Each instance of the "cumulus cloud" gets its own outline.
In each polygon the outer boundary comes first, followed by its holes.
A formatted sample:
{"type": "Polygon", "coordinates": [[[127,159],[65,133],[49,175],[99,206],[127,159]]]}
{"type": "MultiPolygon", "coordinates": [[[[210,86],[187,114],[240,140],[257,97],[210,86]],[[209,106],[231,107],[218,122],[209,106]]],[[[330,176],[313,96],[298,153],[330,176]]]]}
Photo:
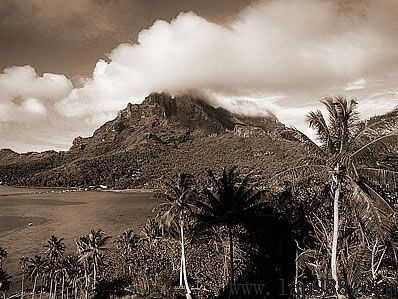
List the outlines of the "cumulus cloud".
{"type": "MultiPolygon", "coordinates": [[[[386,0],[375,2],[365,7],[359,3],[348,7],[337,1],[298,0],[296,1],[263,1],[243,11],[233,22],[223,25],[212,23],[192,12],[182,13],[170,22],[158,20],[149,28],[140,32],[137,44],[121,44],[110,53],[108,61],[98,60],[92,75],[81,88],[76,89],[63,101],[58,105],[58,110],[69,116],[73,116],[114,111],[122,107],[129,100],[141,101],[144,96],[153,91],[167,90],[171,92],[196,89],[207,92],[215,92],[227,95],[247,95],[258,94],[267,95],[274,92],[287,94],[306,93],[343,86],[361,76],[366,76],[381,68],[386,74],[397,69],[398,54],[395,50],[398,44],[398,37],[383,20],[391,20],[398,7],[397,2],[386,0]]],[[[357,89],[363,86],[361,79],[348,86],[348,90],[357,89]]]]}
{"type": "Polygon", "coordinates": [[[6,68],[0,76],[0,123],[7,121],[28,122],[33,121],[46,115],[49,110],[53,109],[52,106],[66,97],[71,91],[73,87],[71,81],[63,75],[59,75],[46,73],[40,76],[36,73],[35,69],[30,66],[14,67],[6,68]]]}
{"type": "MultiPolygon", "coordinates": [[[[79,85],[73,88],[71,81],[62,75],[48,74],[38,75],[31,66],[7,68],[0,76],[0,121],[22,121],[46,117],[50,112],[60,116],[65,124],[67,118],[85,122],[91,129],[109,119],[129,102],[141,102],[145,96],[154,91],[167,91],[175,94],[194,90],[217,98],[218,104],[236,111],[257,114],[258,108],[275,112],[280,119],[288,124],[304,128],[303,118],[306,113],[317,105],[315,101],[322,96],[345,92],[369,98],[364,92],[372,86],[371,82],[394,77],[398,67],[398,23],[394,21],[398,13],[398,2],[391,0],[371,1],[331,1],[309,0],[282,1],[259,1],[245,9],[232,22],[220,24],[209,21],[193,12],[181,13],[170,22],[159,20],[139,33],[137,43],[122,43],[107,55],[107,60],[99,59],[90,77],[82,79],[79,85]],[[242,98],[256,104],[243,104],[242,98]]],[[[384,110],[391,107],[396,98],[390,95],[382,98],[384,110]]],[[[367,108],[372,106],[368,100],[367,108]]]]}

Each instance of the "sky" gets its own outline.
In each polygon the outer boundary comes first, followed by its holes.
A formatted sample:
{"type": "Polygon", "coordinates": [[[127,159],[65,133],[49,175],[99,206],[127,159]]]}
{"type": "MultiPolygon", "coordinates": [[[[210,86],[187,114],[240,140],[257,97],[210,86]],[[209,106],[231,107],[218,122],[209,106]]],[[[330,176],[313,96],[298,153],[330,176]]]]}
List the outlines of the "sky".
{"type": "Polygon", "coordinates": [[[175,0],[168,1],[154,0],[1,0],[0,8],[0,148],[10,148],[18,152],[68,149],[76,136],[91,136],[93,131],[105,122],[113,118],[128,102],[139,103],[151,92],[162,91],[178,94],[195,91],[206,94],[215,104],[239,113],[258,114],[270,110],[284,123],[298,128],[311,135],[304,121],[307,112],[321,107],[319,101],[322,97],[342,94],[356,98],[363,118],[389,111],[398,105],[398,21],[398,0],[264,0],[260,1],[228,0],[213,1],[175,0]]]}

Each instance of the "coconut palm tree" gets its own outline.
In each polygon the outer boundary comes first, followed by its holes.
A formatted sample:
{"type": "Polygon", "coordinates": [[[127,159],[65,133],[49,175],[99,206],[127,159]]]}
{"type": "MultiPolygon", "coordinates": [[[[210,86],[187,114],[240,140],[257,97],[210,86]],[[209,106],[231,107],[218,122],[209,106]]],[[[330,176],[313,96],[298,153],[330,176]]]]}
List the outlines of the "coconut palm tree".
{"type": "MultiPolygon", "coordinates": [[[[75,255],[68,255],[63,259],[64,267],[66,271],[65,273],[65,277],[68,278],[69,288],[71,288],[71,294],[73,294],[77,299],[78,293],[78,280],[83,276],[82,272],[83,272],[82,266],[79,262],[79,257],[75,255]]],[[[67,289],[67,295],[68,293],[68,287],[67,289]]]]}
{"type": "Polygon", "coordinates": [[[8,254],[9,253],[5,250],[6,249],[0,246],[0,269],[2,269],[3,263],[3,261],[7,258],[8,254]]]}
{"type": "Polygon", "coordinates": [[[27,272],[28,276],[34,281],[33,286],[32,295],[32,299],[36,296],[35,295],[37,283],[38,278],[43,275],[46,269],[46,265],[47,263],[46,259],[41,256],[37,255],[35,255],[35,257],[31,259],[30,260],[30,264],[28,265],[27,272]]]}
{"type": "MultiPolygon", "coordinates": [[[[117,247],[122,250],[123,250],[123,253],[126,263],[128,263],[129,257],[132,251],[138,244],[140,240],[140,237],[131,229],[127,229],[119,236],[118,237],[115,242],[117,247]]],[[[131,265],[128,265],[128,273],[131,274],[131,265]]]]}
{"type": "Polygon", "coordinates": [[[65,251],[65,245],[63,241],[64,240],[63,238],[59,238],[53,235],[47,240],[47,242],[43,247],[48,248],[45,252],[50,261],[55,261],[55,262],[61,259],[62,258],[65,251]]]}
{"type": "Polygon", "coordinates": [[[1,268],[0,269],[0,291],[2,294],[4,299],[6,299],[6,293],[10,288],[12,276],[9,275],[6,271],[1,268]]]}
{"type": "Polygon", "coordinates": [[[141,240],[144,241],[148,242],[150,248],[158,243],[158,242],[162,237],[162,232],[164,237],[164,232],[162,228],[161,226],[160,228],[158,221],[152,218],[148,218],[144,226],[141,230],[142,237],[141,240]]]}
{"type": "MultiPolygon", "coordinates": [[[[57,270],[57,274],[60,275],[61,283],[61,298],[63,299],[65,294],[65,287],[66,285],[66,290],[68,295],[68,288],[67,282],[68,283],[70,278],[69,274],[73,273],[73,270],[71,268],[75,266],[74,261],[75,263],[75,257],[73,256],[69,256],[64,257],[60,262],[57,270]]],[[[68,296],[67,294],[67,298],[68,298],[68,296]]]]}
{"type": "Polygon", "coordinates": [[[29,262],[29,259],[27,257],[23,256],[20,260],[20,267],[22,271],[21,288],[21,299],[25,298],[24,297],[24,287],[25,277],[29,262]]]}
{"type": "Polygon", "coordinates": [[[174,228],[178,227],[181,243],[180,281],[180,286],[182,286],[183,279],[186,290],[186,297],[191,299],[191,291],[188,283],[186,263],[185,244],[184,231],[188,218],[192,212],[192,204],[196,194],[195,191],[195,181],[192,175],[185,173],[179,173],[177,180],[167,179],[163,180],[164,191],[156,194],[156,197],[166,201],[154,209],[158,212],[156,218],[158,220],[163,232],[163,227],[174,228]]]}
{"type": "Polygon", "coordinates": [[[381,153],[391,153],[398,139],[397,131],[393,131],[383,135],[373,126],[367,126],[361,123],[358,118],[357,103],[354,99],[348,100],[342,96],[324,98],[321,102],[326,106],[328,114],[327,119],[319,109],[307,115],[307,121],[310,127],[315,130],[318,141],[318,144],[298,130],[294,129],[295,137],[305,145],[309,154],[301,161],[298,166],[284,171],[276,175],[273,179],[282,179],[289,180],[295,184],[312,177],[324,177],[331,187],[331,195],[333,199],[333,228],[330,265],[332,276],[336,283],[336,289],[339,289],[339,278],[338,247],[340,216],[340,204],[344,198],[348,206],[354,211],[358,221],[358,226],[363,236],[366,230],[379,242],[386,240],[390,234],[394,224],[392,216],[393,211],[386,201],[370,186],[375,183],[385,187],[397,187],[398,177],[398,172],[391,169],[380,169],[378,161],[381,153]]]}
{"type": "Polygon", "coordinates": [[[50,290],[50,298],[53,290],[53,284],[54,286],[54,296],[56,296],[57,284],[57,276],[58,272],[57,271],[60,264],[65,251],[65,245],[63,241],[63,238],[59,238],[53,235],[47,240],[47,243],[43,247],[47,248],[45,252],[49,261],[49,266],[50,290]]]}
{"type": "Polygon", "coordinates": [[[226,228],[228,232],[230,260],[230,281],[231,287],[235,281],[233,239],[235,225],[244,225],[249,223],[261,210],[262,204],[259,200],[260,196],[260,192],[255,188],[256,184],[252,183],[252,175],[241,176],[235,166],[229,169],[224,168],[220,177],[216,177],[212,171],[208,169],[208,175],[209,181],[207,186],[203,189],[201,198],[194,203],[200,211],[196,215],[199,230],[203,230],[222,227],[226,228]]]}
{"type": "MultiPolygon", "coordinates": [[[[91,264],[93,267],[93,288],[95,288],[97,280],[97,275],[99,268],[99,266],[102,261],[103,256],[103,252],[108,251],[106,245],[108,241],[111,237],[106,235],[101,229],[96,230],[92,229],[90,233],[79,238],[76,242],[78,250],[79,257],[79,261],[89,265],[91,264]]],[[[87,278],[87,272],[86,275],[87,278]]]]}

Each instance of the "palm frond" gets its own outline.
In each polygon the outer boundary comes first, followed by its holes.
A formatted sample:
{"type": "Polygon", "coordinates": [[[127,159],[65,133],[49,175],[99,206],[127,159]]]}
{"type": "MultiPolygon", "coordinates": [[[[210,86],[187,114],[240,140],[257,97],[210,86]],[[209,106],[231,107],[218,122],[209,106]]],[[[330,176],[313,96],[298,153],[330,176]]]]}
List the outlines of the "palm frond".
{"type": "Polygon", "coordinates": [[[358,184],[351,180],[351,189],[348,202],[351,207],[351,209],[355,211],[357,216],[364,227],[372,235],[380,241],[388,239],[394,226],[394,222],[392,216],[389,212],[384,205],[378,202],[368,193],[363,190],[358,184]]]}
{"type": "Polygon", "coordinates": [[[376,152],[377,154],[384,153],[388,153],[395,149],[398,143],[398,131],[394,131],[393,133],[383,136],[379,137],[373,141],[369,142],[361,147],[352,154],[352,157],[357,160],[366,162],[366,160],[373,156],[376,152]]]}
{"type": "Polygon", "coordinates": [[[309,155],[301,159],[298,163],[299,166],[306,165],[326,165],[327,161],[326,160],[323,156],[319,156],[309,155]]]}
{"type": "Polygon", "coordinates": [[[330,143],[331,136],[327,124],[321,111],[320,110],[316,110],[316,111],[311,112],[307,115],[306,120],[308,123],[310,128],[314,129],[318,135],[318,139],[322,142],[324,146],[328,147],[330,143]]]}
{"type": "MultiPolygon", "coordinates": [[[[333,97],[325,97],[319,102],[323,103],[328,111],[329,115],[329,126],[332,128],[336,128],[338,124],[338,113],[336,109],[335,102],[333,97]]],[[[329,132],[332,134],[333,134],[333,132],[329,132]]]]}
{"type": "Polygon", "coordinates": [[[398,172],[389,170],[375,168],[365,167],[366,168],[362,168],[358,169],[358,172],[365,180],[373,185],[381,186],[387,189],[388,190],[394,190],[398,189],[398,172]]]}
{"type": "Polygon", "coordinates": [[[296,261],[297,264],[300,269],[303,270],[308,267],[308,264],[311,263],[311,264],[315,262],[321,255],[317,250],[311,249],[306,249],[297,256],[296,261]]]}
{"type": "Polygon", "coordinates": [[[344,262],[344,267],[349,285],[353,286],[359,282],[363,282],[361,278],[363,278],[367,276],[370,277],[370,273],[367,274],[369,271],[371,263],[371,251],[367,247],[362,244],[359,244],[350,249],[351,254],[344,262]]]}
{"type": "Polygon", "coordinates": [[[328,175],[328,167],[324,165],[303,165],[288,169],[278,173],[269,180],[272,181],[279,180],[288,181],[295,184],[302,182],[304,178],[305,179],[312,178],[310,177],[320,176],[324,177],[328,175]]]}
{"type": "Polygon", "coordinates": [[[362,182],[363,186],[367,189],[364,191],[366,191],[378,207],[383,210],[385,214],[390,216],[393,215],[394,211],[384,198],[373,189],[369,186],[366,183],[362,182]]]}
{"type": "Polygon", "coordinates": [[[381,136],[387,135],[393,133],[397,128],[395,124],[387,122],[382,121],[378,121],[369,125],[363,125],[362,123],[362,129],[359,129],[355,135],[354,134],[353,141],[355,142],[359,142],[364,141],[369,142],[378,138],[381,136]],[[387,134],[385,133],[388,132],[387,134]]]}
{"type": "Polygon", "coordinates": [[[306,135],[297,129],[293,127],[290,128],[293,134],[294,139],[295,138],[304,145],[309,153],[313,155],[324,156],[326,156],[326,153],[322,150],[320,146],[319,146],[306,135]]]}

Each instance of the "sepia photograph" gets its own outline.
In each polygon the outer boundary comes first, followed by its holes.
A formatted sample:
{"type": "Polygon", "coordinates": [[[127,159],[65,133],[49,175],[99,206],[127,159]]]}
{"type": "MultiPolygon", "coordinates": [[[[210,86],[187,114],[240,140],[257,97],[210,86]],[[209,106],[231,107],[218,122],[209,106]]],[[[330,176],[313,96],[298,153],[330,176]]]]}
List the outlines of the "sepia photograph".
{"type": "Polygon", "coordinates": [[[277,298],[316,299],[398,298],[398,0],[0,0],[0,299],[270,299],[277,298]]]}

